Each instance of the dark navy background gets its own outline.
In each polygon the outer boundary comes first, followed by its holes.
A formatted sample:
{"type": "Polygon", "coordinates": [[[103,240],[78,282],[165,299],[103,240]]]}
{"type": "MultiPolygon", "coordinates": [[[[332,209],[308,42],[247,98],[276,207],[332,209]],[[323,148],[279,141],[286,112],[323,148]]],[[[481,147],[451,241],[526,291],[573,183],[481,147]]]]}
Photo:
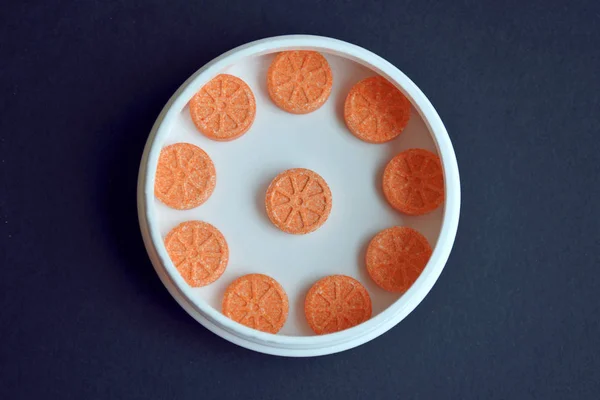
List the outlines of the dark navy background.
{"type": "Polygon", "coordinates": [[[598,399],[600,395],[600,155],[600,3],[596,1],[499,1],[461,0],[449,2],[417,1],[181,1],[58,1],[4,2],[0,17],[0,399],[147,399],[151,398],[346,399],[598,399]],[[184,312],[161,285],[145,253],[138,228],[135,202],[137,170],[145,139],[164,104],[183,81],[206,62],[232,48],[256,39],[289,33],[308,33],[334,37],[363,46],[391,61],[419,85],[443,118],[454,144],[462,177],[463,205],[457,240],[449,261],[433,291],[407,319],[375,341],[338,355],[309,359],[285,359],[258,354],[233,345],[207,331],[184,312]]]}

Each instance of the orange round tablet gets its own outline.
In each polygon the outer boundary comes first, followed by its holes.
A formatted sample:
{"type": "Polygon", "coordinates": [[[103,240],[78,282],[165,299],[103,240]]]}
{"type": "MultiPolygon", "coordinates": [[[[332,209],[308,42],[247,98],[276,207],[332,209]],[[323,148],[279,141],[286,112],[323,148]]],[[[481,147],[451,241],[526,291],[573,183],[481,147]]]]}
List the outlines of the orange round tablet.
{"type": "Polygon", "coordinates": [[[326,59],[320,53],[312,51],[286,51],[278,54],[273,61],[268,71],[267,84],[269,94],[274,103],[280,108],[290,113],[299,114],[309,113],[321,107],[329,97],[333,81],[330,67],[326,59]]]}
{"type": "Polygon", "coordinates": [[[210,139],[221,141],[228,141],[238,138],[248,131],[255,119],[256,109],[255,99],[251,89],[244,81],[232,75],[220,74],[207,83],[189,102],[189,106],[191,117],[198,130],[210,139]]]}
{"type": "Polygon", "coordinates": [[[228,263],[229,255],[228,247],[224,237],[219,230],[210,224],[199,221],[188,221],[180,224],[171,230],[165,238],[165,246],[170,258],[181,275],[190,286],[199,287],[207,285],[218,279],[224,272],[228,263]]]}
{"type": "Polygon", "coordinates": [[[312,330],[317,334],[324,334],[336,332],[350,328],[368,320],[372,313],[372,306],[370,296],[362,284],[355,279],[344,275],[333,275],[320,280],[311,287],[305,299],[305,316],[312,330]]]}
{"type": "Polygon", "coordinates": [[[442,167],[439,157],[434,153],[421,149],[409,149],[397,155],[389,162],[384,171],[383,178],[383,192],[390,205],[399,211],[409,215],[422,215],[434,210],[444,202],[444,184],[442,167]]]}
{"type": "Polygon", "coordinates": [[[283,231],[292,234],[306,234],[314,231],[324,224],[330,213],[332,205],[332,197],[330,189],[324,179],[316,173],[307,169],[298,168],[285,171],[277,176],[271,183],[266,193],[266,211],[273,224],[283,231]]]}
{"type": "Polygon", "coordinates": [[[391,140],[400,135],[408,123],[411,109],[410,101],[396,87],[381,76],[377,76],[364,79],[356,84],[350,91],[346,99],[344,111],[345,122],[350,131],[361,140],[372,143],[383,143],[391,140]]]}
{"type": "Polygon", "coordinates": [[[391,227],[380,232],[370,241],[366,255],[366,265],[369,274],[376,284],[387,291],[403,293],[415,282],[425,267],[431,256],[432,250],[426,238],[416,230],[408,227],[391,227]]]}
{"type": "Polygon", "coordinates": [[[226,290],[223,301],[222,310],[224,315],[237,322],[251,328],[270,333],[277,333],[283,326],[287,318],[289,305],[287,296],[281,285],[269,276],[258,274],[249,274],[236,279],[226,290]]]}
{"type": "Polygon", "coordinates": [[[205,202],[212,193],[216,184],[216,173],[214,165],[209,156],[200,148],[188,143],[178,143],[163,148],[160,153],[156,171],[154,191],[157,198],[169,207],[181,210],[187,210],[198,206],[205,202]]]}

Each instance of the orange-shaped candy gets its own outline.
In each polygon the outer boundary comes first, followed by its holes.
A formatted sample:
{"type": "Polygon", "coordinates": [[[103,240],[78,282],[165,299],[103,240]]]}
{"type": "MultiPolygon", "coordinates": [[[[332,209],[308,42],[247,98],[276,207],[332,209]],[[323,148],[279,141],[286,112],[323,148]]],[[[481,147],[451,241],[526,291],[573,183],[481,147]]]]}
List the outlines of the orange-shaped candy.
{"type": "Polygon", "coordinates": [[[296,114],[305,114],[314,111],[322,106],[330,95],[333,80],[331,70],[327,61],[320,53],[312,51],[288,51],[277,54],[268,71],[267,85],[269,94],[274,103],[280,108],[288,112],[296,114]]]}
{"type": "Polygon", "coordinates": [[[323,334],[337,332],[357,325],[371,318],[372,308],[370,296],[360,282],[348,276],[340,275],[333,275],[320,280],[311,287],[305,299],[305,316],[312,330],[317,334],[323,334]]]}
{"type": "Polygon", "coordinates": [[[242,80],[232,75],[220,74],[207,83],[189,102],[191,118],[199,131],[211,139],[219,141],[227,141],[235,139],[244,134],[251,126],[255,118],[256,108],[255,98],[249,86],[242,80]]]}
{"type": "Polygon", "coordinates": [[[224,272],[228,263],[229,251],[225,239],[219,230],[210,224],[199,221],[188,221],[180,224],[169,232],[165,239],[165,247],[173,263],[187,283],[193,287],[199,287],[207,285],[218,279],[224,272]]]}
{"type": "Polygon", "coordinates": [[[389,141],[400,135],[407,124],[410,117],[411,106],[409,101],[396,87],[381,76],[377,76],[364,79],[356,84],[349,93],[346,99],[344,113],[346,125],[354,135],[364,141],[372,143],[381,143],[389,141]]]}
{"type": "Polygon", "coordinates": [[[433,153],[422,149],[411,149],[403,152],[394,157],[385,168],[383,176],[383,192],[390,205],[399,211],[409,215],[422,215],[434,210],[444,202],[444,186],[443,173],[439,157],[433,153]]]}
{"type": "Polygon", "coordinates": [[[178,143],[163,148],[160,153],[156,172],[154,192],[156,197],[169,207],[181,210],[191,209],[200,205],[206,201],[213,192],[216,182],[216,173],[214,165],[209,156],[200,148],[188,143],[178,143]]]}
{"type": "Polygon", "coordinates": [[[426,238],[416,230],[408,227],[392,227],[379,232],[371,241],[368,247],[366,255],[366,263],[368,272],[377,285],[388,291],[403,293],[408,290],[420,275],[430,258],[432,250],[426,238]]]}
{"type": "Polygon", "coordinates": [[[277,176],[271,183],[266,193],[266,211],[273,224],[285,232],[295,234],[304,234],[314,231],[324,224],[330,213],[332,205],[332,197],[330,189],[323,178],[311,170],[299,168],[285,171],[277,176]]]}
{"type": "Polygon", "coordinates": [[[258,274],[249,274],[236,279],[227,289],[224,296],[222,307],[223,314],[235,321],[251,328],[270,333],[277,333],[283,326],[287,318],[289,308],[287,295],[281,285],[269,276],[258,274]]]}

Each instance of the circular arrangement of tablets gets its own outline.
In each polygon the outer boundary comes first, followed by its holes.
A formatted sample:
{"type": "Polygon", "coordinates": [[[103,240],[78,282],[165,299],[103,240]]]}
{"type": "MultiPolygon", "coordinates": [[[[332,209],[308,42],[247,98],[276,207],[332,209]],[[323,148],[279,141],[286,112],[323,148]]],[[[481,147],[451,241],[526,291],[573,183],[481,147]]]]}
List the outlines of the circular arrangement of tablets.
{"type": "MultiPolygon", "coordinates": [[[[284,171],[272,171],[274,177],[264,195],[264,209],[270,222],[284,234],[303,235],[316,231],[328,221],[333,205],[333,193],[325,179],[316,172],[305,168],[295,168],[284,171]]],[[[266,87],[270,98],[277,107],[291,114],[308,114],[323,106],[331,94],[334,76],[325,56],[313,51],[283,51],[275,57],[266,74],[266,87]]],[[[350,133],[365,142],[375,144],[388,142],[401,135],[410,118],[411,103],[396,87],[380,75],[357,81],[347,95],[344,106],[344,121],[350,133]]],[[[221,73],[204,85],[189,102],[190,118],[199,132],[211,140],[226,141],[237,139],[251,129],[257,110],[255,98],[250,87],[241,78],[221,73]]],[[[442,167],[438,156],[424,149],[409,149],[394,156],[384,169],[382,183],[383,195],[392,208],[406,215],[424,215],[438,208],[444,201],[444,184],[442,167]]],[[[376,234],[368,245],[364,261],[366,271],[374,283],[386,292],[404,293],[413,285],[427,264],[432,253],[431,246],[422,234],[410,227],[392,226],[376,234]]],[[[188,210],[202,205],[212,194],[216,184],[216,169],[209,155],[198,147],[188,143],[177,143],[163,148],[159,157],[155,179],[155,197],[171,209],[188,210]]],[[[164,245],[173,264],[186,283],[192,287],[206,286],[220,278],[226,270],[230,251],[225,238],[217,228],[205,222],[193,220],[180,223],[165,236],[164,245]]],[[[367,321],[372,315],[371,297],[364,286],[354,277],[333,274],[316,281],[306,293],[303,313],[309,326],[318,335],[342,331],[367,321]]],[[[250,328],[275,334],[285,325],[289,310],[288,297],[283,286],[273,278],[257,272],[236,278],[226,289],[222,301],[222,313],[229,318],[250,328]]],[[[343,203],[343,194],[336,194],[336,202],[343,203]]]]}

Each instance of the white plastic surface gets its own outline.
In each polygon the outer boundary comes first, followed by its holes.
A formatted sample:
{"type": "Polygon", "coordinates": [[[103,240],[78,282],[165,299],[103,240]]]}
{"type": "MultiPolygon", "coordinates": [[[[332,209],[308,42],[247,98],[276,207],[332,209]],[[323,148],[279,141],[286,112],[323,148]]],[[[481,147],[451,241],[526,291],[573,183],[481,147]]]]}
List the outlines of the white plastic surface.
{"type": "Polygon", "coordinates": [[[248,348],[272,354],[298,356],[326,354],[356,346],[384,332],[403,318],[422,300],[441,272],[453,242],[457,226],[460,196],[456,160],[446,132],[429,102],[411,82],[387,62],[360,48],[331,39],[308,36],[290,36],[263,40],[243,46],[210,63],[184,84],[161,113],[149,139],[141,165],[138,198],[142,232],[152,261],[163,282],[183,307],[202,324],[224,338],[248,348]],[[414,105],[408,127],[398,138],[386,144],[371,144],[360,141],[347,130],[343,120],[343,107],[346,95],[354,83],[378,72],[399,84],[414,105]],[[381,188],[381,176],[386,163],[399,152],[412,146],[440,152],[445,172],[446,204],[427,216],[407,217],[393,210],[384,199],[381,188]],[[273,178],[283,170],[298,167],[312,169],[326,179],[332,191],[333,205],[330,217],[322,227],[309,235],[292,235],[282,232],[272,225],[265,213],[264,200],[267,187],[273,178]],[[275,52],[291,48],[307,48],[321,51],[330,63],[334,79],[330,98],[318,111],[304,115],[292,115],[277,108],[270,100],[266,88],[266,73],[275,52]],[[240,77],[251,87],[256,98],[257,110],[255,122],[249,131],[239,139],[229,142],[215,142],[198,133],[190,118],[187,102],[200,87],[217,74],[224,72],[240,77]],[[364,254],[369,241],[378,231],[394,225],[411,226],[424,234],[435,249],[431,260],[420,278],[404,296],[386,292],[375,285],[366,273],[364,254]],[[214,192],[205,204],[188,211],[172,210],[153,197],[154,176],[158,154],[163,146],[177,142],[187,142],[199,146],[211,156],[217,171],[217,184],[214,192]],[[194,219],[206,221],[214,225],[224,234],[230,249],[230,262],[223,276],[211,285],[201,288],[190,288],[181,278],[166,254],[162,239],[177,223],[194,219]],[[345,274],[355,277],[365,285],[373,301],[373,318],[360,326],[336,334],[315,336],[306,323],[303,312],[304,296],[311,285],[319,279],[330,274],[345,274]],[[220,304],[224,290],[235,278],[248,273],[265,273],[280,282],[289,296],[290,310],[287,322],[278,335],[265,334],[242,326],[220,315],[220,304]],[[374,68],[383,70],[376,72],[352,59],[374,68]]]}

